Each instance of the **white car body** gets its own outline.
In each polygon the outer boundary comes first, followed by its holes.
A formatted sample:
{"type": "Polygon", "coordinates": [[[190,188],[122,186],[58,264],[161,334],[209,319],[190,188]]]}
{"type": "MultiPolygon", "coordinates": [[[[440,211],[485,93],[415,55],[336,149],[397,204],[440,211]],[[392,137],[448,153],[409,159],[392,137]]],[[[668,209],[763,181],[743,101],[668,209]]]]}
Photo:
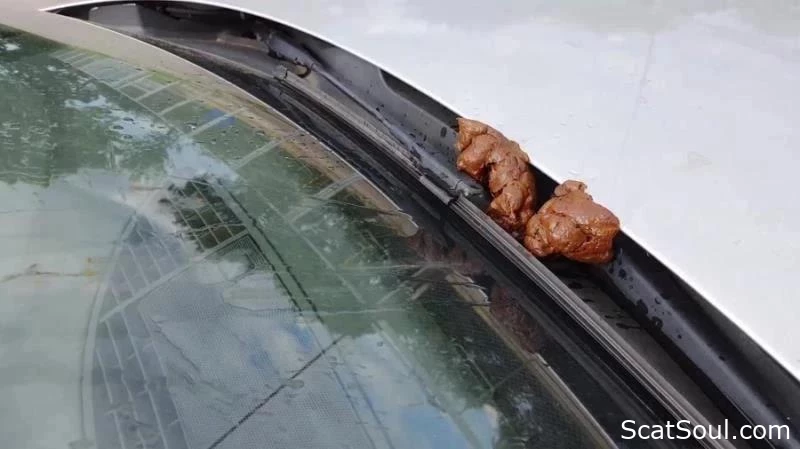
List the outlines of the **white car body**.
{"type": "MultiPolygon", "coordinates": [[[[289,25],[340,46],[381,67],[465,116],[486,121],[521,143],[535,165],[558,181],[574,178],[587,182],[592,195],[620,216],[625,231],[707,299],[794,375],[800,379],[800,356],[796,275],[800,270],[800,208],[791,196],[800,140],[800,11],[788,3],[744,0],[703,7],[697,2],[661,2],[629,1],[606,5],[583,1],[551,1],[403,0],[227,0],[196,2],[236,9],[289,25]]],[[[32,8],[48,9],[87,2],[39,0],[25,2],[32,8]]]]}

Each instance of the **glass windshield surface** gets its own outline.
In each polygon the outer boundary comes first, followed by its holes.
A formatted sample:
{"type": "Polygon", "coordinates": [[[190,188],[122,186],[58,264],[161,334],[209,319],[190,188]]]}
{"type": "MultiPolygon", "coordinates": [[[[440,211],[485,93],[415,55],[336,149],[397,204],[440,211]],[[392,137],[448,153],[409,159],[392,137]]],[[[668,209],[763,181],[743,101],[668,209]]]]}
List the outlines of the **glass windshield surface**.
{"type": "MultiPolygon", "coordinates": [[[[423,448],[608,447],[608,436],[568,386],[577,378],[592,384],[579,365],[510,298],[508,292],[462,251],[437,239],[354,169],[304,132],[262,105],[91,52],[68,48],[0,27],[0,333],[0,400],[4,401],[0,430],[8,447],[189,448],[423,448]],[[559,358],[572,369],[559,373],[547,361],[559,358]]],[[[599,386],[594,398],[611,418],[619,407],[599,386]]]]}

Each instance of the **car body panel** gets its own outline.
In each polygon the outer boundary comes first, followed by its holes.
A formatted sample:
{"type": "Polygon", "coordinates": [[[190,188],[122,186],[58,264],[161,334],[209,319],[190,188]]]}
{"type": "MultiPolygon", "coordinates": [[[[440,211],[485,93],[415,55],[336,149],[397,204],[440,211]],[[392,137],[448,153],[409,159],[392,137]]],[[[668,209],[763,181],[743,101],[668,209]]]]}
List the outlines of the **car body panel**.
{"type": "MultiPolygon", "coordinates": [[[[800,208],[781,193],[790,191],[796,164],[793,150],[800,145],[800,131],[793,126],[800,121],[800,33],[800,11],[789,3],[748,0],[709,3],[625,1],[604,5],[583,1],[496,2],[490,7],[479,1],[366,0],[292,1],[225,0],[197,2],[233,8],[281,22],[329,41],[371,61],[463,115],[486,121],[521,143],[536,166],[560,182],[573,177],[587,182],[594,197],[620,215],[625,231],[669,267],[787,368],[796,378],[800,378],[800,347],[793,343],[797,336],[794,274],[800,272],[800,208]]],[[[35,0],[27,5],[44,9],[85,2],[35,0]]]]}

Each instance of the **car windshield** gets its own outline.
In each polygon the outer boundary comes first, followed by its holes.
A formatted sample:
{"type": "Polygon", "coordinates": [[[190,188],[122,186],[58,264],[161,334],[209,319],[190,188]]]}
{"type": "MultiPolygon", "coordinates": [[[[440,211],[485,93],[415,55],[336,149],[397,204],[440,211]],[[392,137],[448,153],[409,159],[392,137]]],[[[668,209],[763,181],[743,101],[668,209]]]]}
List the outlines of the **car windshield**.
{"type": "Polygon", "coordinates": [[[413,448],[612,447],[618,422],[631,413],[626,399],[569,349],[569,339],[549,332],[514,299],[515,292],[488,274],[480,262],[430,228],[316,139],[262,103],[88,51],[68,47],[0,27],[0,401],[0,431],[7,447],[22,448],[261,448],[413,448]]]}

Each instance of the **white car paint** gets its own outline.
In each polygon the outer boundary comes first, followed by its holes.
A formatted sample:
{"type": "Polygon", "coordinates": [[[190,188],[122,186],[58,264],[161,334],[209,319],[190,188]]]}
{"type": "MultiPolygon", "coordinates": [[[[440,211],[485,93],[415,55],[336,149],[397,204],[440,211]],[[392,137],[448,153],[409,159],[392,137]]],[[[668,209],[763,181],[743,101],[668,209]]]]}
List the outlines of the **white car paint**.
{"type": "MultiPolygon", "coordinates": [[[[741,0],[703,2],[630,0],[605,3],[577,0],[498,1],[468,0],[223,0],[197,2],[239,9],[293,26],[343,47],[393,73],[463,115],[487,121],[524,145],[534,164],[559,181],[574,177],[588,182],[592,195],[620,215],[625,231],[677,273],[800,379],[800,328],[795,324],[800,316],[795,277],[800,271],[800,208],[792,196],[800,136],[800,8],[788,2],[741,0]]],[[[28,5],[45,9],[66,4],[58,0],[31,0],[28,5]]]]}

